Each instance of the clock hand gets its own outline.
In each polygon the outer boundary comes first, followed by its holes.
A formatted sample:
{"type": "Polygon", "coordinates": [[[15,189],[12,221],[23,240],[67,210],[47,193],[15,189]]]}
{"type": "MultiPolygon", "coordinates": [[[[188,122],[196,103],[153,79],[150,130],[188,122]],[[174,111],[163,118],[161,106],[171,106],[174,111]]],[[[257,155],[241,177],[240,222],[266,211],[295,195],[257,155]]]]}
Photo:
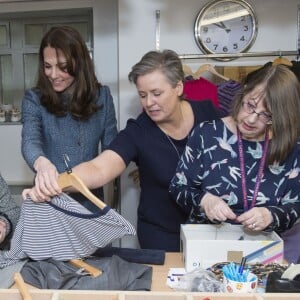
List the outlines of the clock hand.
{"type": "Polygon", "coordinates": [[[232,30],[226,26],[223,22],[222,22],[219,23],[223,26],[223,29],[228,33],[232,30]]]}
{"type": "Polygon", "coordinates": [[[222,22],[218,22],[220,23],[214,23],[212,24],[223,29],[228,33],[232,30],[228,28],[227,28],[225,24],[222,22]]]}

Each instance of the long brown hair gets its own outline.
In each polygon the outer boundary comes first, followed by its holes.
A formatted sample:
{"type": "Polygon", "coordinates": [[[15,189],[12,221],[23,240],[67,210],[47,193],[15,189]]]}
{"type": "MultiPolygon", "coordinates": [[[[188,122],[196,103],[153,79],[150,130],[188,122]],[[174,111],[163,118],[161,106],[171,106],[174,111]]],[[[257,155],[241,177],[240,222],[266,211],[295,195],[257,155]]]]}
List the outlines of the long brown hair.
{"type": "Polygon", "coordinates": [[[258,84],[263,84],[265,88],[265,92],[264,105],[268,111],[272,114],[272,124],[267,126],[271,126],[272,136],[272,141],[269,148],[268,157],[267,161],[269,165],[275,163],[282,163],[287,157],[294,147],[300,134],[300,85],[298,80],[294,73],[285,66],[281,65],[271,66],[273,65],[268,65],[255,72],[254,76],[249,77],[250,79],[245,84],[240,94],[236,99],[233,105],[232,113],[232,117],[236,120],[242,105],[243,96],[251,92],[258,84]]]}
{"type": "Polygon", "coordinates": [[[39,63],[37,87],[41,94],[41,104],[46,107],[49,112],[58,116],[64,116],[68,111],[75,119],[86,120],[95,112],[100,108],[96,103],[96,98],[98,94],[99,88],[101,86],[96,77],[93,63],[85,43],[78,31],[71,27],[67,26],[60,26],[56,27],[53,27],[46,33],[41,42],[39,52],[39,63]],[[54,91],[49,80],[45,74],[44,69],[44,57],[43,52],[46,47],[50,47],[62,51],[66,59],[67,66],[66,67],[68,73],[75,78],[72,87],[72,94],[67,106],[63,99],[63,93],[58,93],[54,91]]]}

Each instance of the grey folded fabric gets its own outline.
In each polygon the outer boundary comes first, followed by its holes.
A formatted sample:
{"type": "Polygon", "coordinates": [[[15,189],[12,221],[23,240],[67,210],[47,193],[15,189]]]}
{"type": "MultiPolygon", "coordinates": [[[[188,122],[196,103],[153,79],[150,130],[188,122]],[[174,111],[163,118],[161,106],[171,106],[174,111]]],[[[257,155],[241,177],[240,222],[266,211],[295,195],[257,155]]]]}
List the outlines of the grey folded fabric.
{"type": "Polygon", "coordinates": [[[20,272],[28,260],[21,260],[23,261],[19,261],[14,264],[2,269],[0,269],[0,288],[5,289],[7,289],[11,287],[14,283],[14,275],[16,272],[20,272]]]}
{"type": "Polygon", "coordinates": [[[102,270],[102,275],[95,277],[90,276],[89,274],[83,273],[78,269],[67,262],[50,259],[42,261],[30,261],[25,264],[21,272],[23,278],[26,283],[41,289],[60,289],[83,290],[129,290],[133,291],[142,290],[150,290],[152,281],[152,267],[140,264],[126,262],[117,256],[113,256],[109,258],[95,258],[95,257],[86,259],[85,262],[97,268],[102,270]]]}

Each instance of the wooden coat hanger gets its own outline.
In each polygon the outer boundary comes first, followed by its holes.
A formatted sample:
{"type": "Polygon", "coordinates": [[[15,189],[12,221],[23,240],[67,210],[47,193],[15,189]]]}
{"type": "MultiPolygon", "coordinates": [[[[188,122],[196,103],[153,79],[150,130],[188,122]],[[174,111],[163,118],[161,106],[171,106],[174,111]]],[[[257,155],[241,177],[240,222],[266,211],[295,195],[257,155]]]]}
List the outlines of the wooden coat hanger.
{"type": "Polygon", "coordinates": [[[281,55],[273,61],[272,65],[278,65],[283,64],[281,65],[291,66],[289,67],[293,66],[292,62],[288,59],[284,57],[282,57],[281,55]]]}
{"type": "Polygon", "coordinates": [[[203,73],[208,72],[222,79],[227,81],[230,80],[230,79],[223,75],[217,72],[215,68],[210,64],[202,64],[195,73],[196,78],[200,78],[203,73]]]}
{"type": "Polygon", "coordinates": [[[83,269],[93,277],[96,277],[102,275],[102,270],[98,269],[97,268],[86,263],[81,259],[71,259],[69,262],[74,266],[78,268],[83,269]]]}
{"type": "Polygon", "coordinates": [[[25,283],[21,274],[22,273],[16,272],[14,275],[14,280],[17,287],[20,293],[23,300],[32,300],[32,298],[27,287],[26,283],[25,283]]]}
{"type": "Polygon", "coordinates": [[[59,186],[62,190],[69,187],[73,187],[98,207],[103,210],[106,206],[106,204],[96,197],[86,186],[83,182],[76,174],[72,173],[72,169],[70,167],[68,163],[69,162],[69,158],[67,154],[63,154],[64,164],[65,162],[66,168],[66,172],[60,174],[57,181],[59,186]]]}
{"type": "Polygon", "coordinates": [[[185,75],[194,77],[195,74],[194,73],[190,67],[188,65],[184,64],[182,65],[183,69],[185,75]]]}
{"type": "Polygon", "coordinates": [[[91,192],[77,175],[71,172],[67,171],[68,172],[61,173],[58,178],[57,180],[58,184],[61,189],[64,189],[68,187],[73,187],[87,198],[92,202],[98,207],[103,210],[106,206],[106,204],[99,199],[94,195],[91,192]]]}
{"type": "MultiPolygon", "coordinates": [[[[99,199],[94,195],[93,195],[83,182],[76,174],[72,173],[72,170],[68,168],[68,171],[63,173],[59,175],[57,181],[60,188],[63,189],[69,187],[73,187],[81,193],[98,207],[103,210],[106,206],[106,204],[99,199]]],[[[102,271],[84,262],[83,260],[79,259],[71,259],[69,262],[74,266],[83,269],[92,276],[95,277],[102,275],[102,271]]]]}

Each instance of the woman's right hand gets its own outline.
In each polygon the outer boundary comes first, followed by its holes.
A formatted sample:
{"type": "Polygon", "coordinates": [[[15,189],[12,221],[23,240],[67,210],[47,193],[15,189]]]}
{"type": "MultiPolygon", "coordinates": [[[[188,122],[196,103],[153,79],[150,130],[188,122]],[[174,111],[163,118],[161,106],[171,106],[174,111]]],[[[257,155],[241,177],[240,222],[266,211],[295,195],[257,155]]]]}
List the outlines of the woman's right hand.
{"type": "Polygon", "coordinates": [[[32,189],[25,189],[22,193],[23,200],[28,196],[35,202],[42,202],[50,200],[51,197],[58,194],[62,192],[57,182],[58,172],[56,168],[46,157],[41,156],[34,162],[34,169],[36,170],[35,185],[32,189]]]}
{"type": "Polygon", "coordinates": [[[208,192],[207,192],[201,200],[200,206],[204,211],[209,220],[213,222],[217,221],[224,222],[228,219],[233,220],[235,220],[237,216],[225,202],[222,198],[216,196],[208,192]]]}

